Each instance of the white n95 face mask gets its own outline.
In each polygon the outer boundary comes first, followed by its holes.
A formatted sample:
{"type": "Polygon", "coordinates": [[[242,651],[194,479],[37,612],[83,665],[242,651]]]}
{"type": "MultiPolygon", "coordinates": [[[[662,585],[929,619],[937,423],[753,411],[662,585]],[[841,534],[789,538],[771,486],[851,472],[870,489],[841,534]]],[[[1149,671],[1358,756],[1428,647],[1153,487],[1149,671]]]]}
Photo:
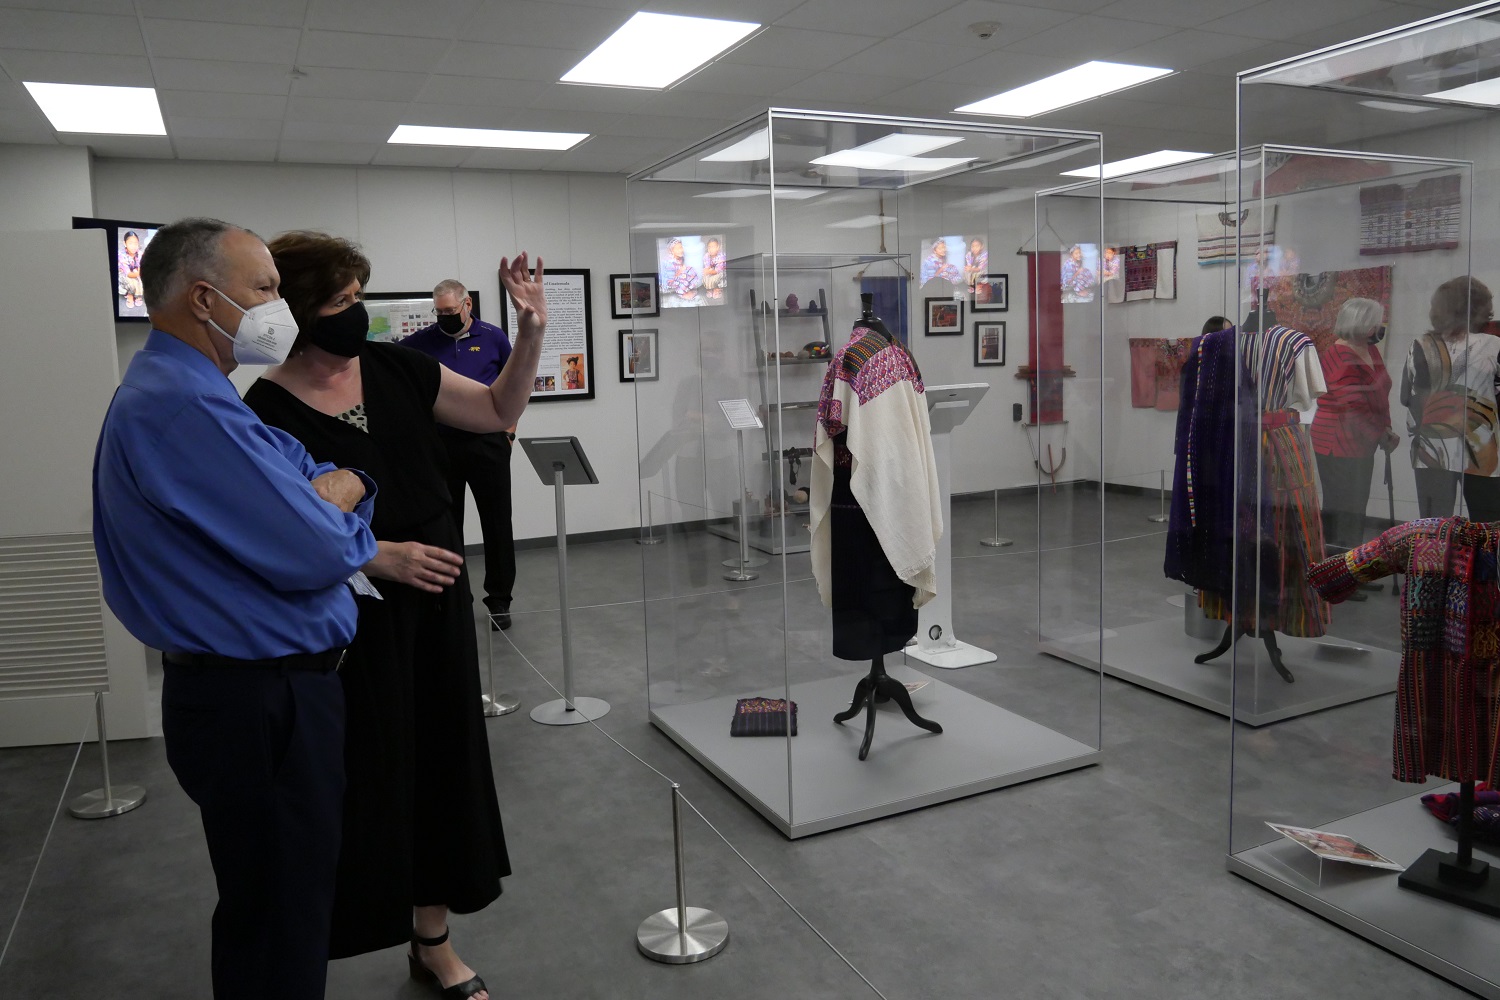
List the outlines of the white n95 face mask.
{"type": "Polygon", "coordinates": [[[280,298],[245,309],[215,287],[209,286],[226,302],[243,314],[234,334],[230,334],[211,319],[210,323],[220,334],[233,341],[235,360],[241,364],[256,365],[278,365],[285,361],[298,334],[298,327],[285,300],[280,298]]]}

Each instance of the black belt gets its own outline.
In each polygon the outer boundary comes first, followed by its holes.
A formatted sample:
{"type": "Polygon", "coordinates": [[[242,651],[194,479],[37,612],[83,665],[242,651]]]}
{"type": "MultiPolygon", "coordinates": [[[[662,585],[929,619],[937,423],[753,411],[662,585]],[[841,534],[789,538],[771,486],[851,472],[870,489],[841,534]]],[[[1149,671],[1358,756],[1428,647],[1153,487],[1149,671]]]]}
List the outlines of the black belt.
{"type": "Polygon", "coordinates": [[[323,672],[335,671],[341,666],[348,651],[344,648],[336,648],[318,653],[299,653],[276,658],[253,660],[238,659],[213,654],[168,652],[163,654],[163,662],[174,666],[217,669],[226,668],[284,669],[291,670],[323,672]]]}

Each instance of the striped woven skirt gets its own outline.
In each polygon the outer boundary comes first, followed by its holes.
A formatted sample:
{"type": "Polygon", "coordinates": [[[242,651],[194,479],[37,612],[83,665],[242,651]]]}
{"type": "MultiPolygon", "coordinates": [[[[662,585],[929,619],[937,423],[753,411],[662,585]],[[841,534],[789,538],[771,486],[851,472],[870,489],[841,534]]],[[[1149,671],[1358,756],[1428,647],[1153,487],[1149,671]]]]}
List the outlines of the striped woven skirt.
{"type": "MultiPolygon", "coordinates": [[[[1318,597],[1307,580],[1307,569],[1325,556],[1315,468],[1307,430],[1298,423],[1296,411],[1275,411],[1261,416],[1261,531],[1254,532],[1254,516],[1240,519],[1247,529],[1241,532],[1236,559],[1241,563],[1242,594],[1233,621],[1244,631],[1273,630],[1297,637],[1322,637],[1329,619],[1329,605],[1318,597]],[[1259,572],[1254,570],[1259,556],[1259,572]]],[[[1232,621],[1229,594],[1204,591],[1198,597],[1206,616],[1227,622],[1232,621]]]]}

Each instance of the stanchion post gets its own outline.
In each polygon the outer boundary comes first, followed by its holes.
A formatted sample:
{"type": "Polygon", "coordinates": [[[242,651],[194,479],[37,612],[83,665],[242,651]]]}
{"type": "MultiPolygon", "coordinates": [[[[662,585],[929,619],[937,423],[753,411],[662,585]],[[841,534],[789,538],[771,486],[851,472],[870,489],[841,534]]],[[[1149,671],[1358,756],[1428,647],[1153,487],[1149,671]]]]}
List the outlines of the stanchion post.
{"type": "Polygon", "coordinates": [[[637,945],[642,954],[655,961],[671,964],[691,964],[711,958],[723,950],[727,943],[729,932],[727,921],[711,910],[687,906],[685,888],[685,865],[682,827],[680,786],[675,783],[671,785],[676,894],[676,906],[655,913],[642,922],[637,932],[637,945]]]}
{"type": "Polygon", "coordinates": [[[1148,515],[1147,520],[1153,523],[1167,523],[1169,519],[1166,506],[1165,469],[1159,471],[1160,514],[1148,515]]]}
{"type": "Polygon", "coordinates": [[[636,540],[637,544],[644,545],[654,545],[661,544],[662,539],[656,536],[654,532],[654,520],[651,502],[651,495],[649,490],[646,495],[646,525],[643,529],[641,534],[636,540]]]}
{"type": "Polygon", "coordinates": [[[113,786],[110,771],[105,715],[103,701],[104,691],[95,692],[95,708],[103,781],[103,787],[76,797],[69,805],[69,814],[80,819],[101,819],[119,815],[137,808],[146,799],[146,790],[140,785],[113,786]]]}
{"type": "Polygon", "coordinates": [[[482,696],[483,714],[487,717],[497,717],[507,715],[516,711],[520,705],[519,699],[508,693],[497,693],[494,674],[494,636],[493,615],[486,614],[488,693],[482,696]]]}
{"type": "Polygon", "coordinates": [[[994,528],[991,537],[981,539],[980,544],[988,547],[1004,547],[1014,544],[1013,539],[1000,536],[998,530],[999,517],[998,512],[998,487],[992,491],[994,503],[994,528]]]}

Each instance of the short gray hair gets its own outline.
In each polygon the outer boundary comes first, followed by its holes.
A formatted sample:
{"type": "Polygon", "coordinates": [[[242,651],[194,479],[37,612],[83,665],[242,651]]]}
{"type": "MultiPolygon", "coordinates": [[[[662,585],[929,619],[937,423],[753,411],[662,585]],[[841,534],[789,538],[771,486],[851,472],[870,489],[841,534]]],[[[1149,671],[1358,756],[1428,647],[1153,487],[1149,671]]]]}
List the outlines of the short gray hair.
{"type": "Polygon", "coordinates": [[[1340,309],[1335,322],[1334,333],[1339,339],[1349,340],[1357,336],[1367,335],[1380,326],[1384,316],[1384,308],[1376,301],[1366,298],[1355,297],[1347,300],[1340,309]]]}
{"type": "Polygon", "coordinates": [[[201,217],[192,217],[179,220],[161,228],[148,244],[141,261],[140,272],[143,292],[148,308],[163,305],[191,281],[205,280],[218,285],[223,285],[222,241],[226,233],[233,231],[248,231],[216,219],[201,217]]]}
{"type": "Polygon", "coordinates": [[[464,285],[456,279],[448,278],[437,283],[433,290],[433,299],[442,295],[451,293],[462,299],[468,295],[468,291],[464,285]]]}

